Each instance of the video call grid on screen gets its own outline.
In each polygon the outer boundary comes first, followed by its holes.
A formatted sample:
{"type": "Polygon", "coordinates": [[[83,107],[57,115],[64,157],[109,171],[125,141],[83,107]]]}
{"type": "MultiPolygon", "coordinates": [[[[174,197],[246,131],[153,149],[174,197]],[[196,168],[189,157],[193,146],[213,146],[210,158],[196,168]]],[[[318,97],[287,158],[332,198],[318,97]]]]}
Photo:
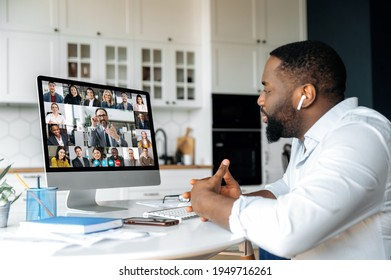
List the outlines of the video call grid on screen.
{"type": "Polygon", "coordinates": [[[137,169],[158,170],[158,164],[149,92],[111,86],[43,76],[38,76],[38,90],[42,129],[46,171],[52,172],[63,171],[70,168],[75,171],[102,170],[122,170],[137,169]],[[65,150],[66,160],[62,160],[60,154],[61,150],[65,150]],[[80,97],[69,98],[75,90],[80,97]],[[92,91],[94,100],[90,103],[88,98],[92,91]],[[107,102],[107,95],[112,95],[112,102],[107,102]],[[50,91],[55,91],[54,97],[50,96],[50,91]],[[127,106],[122,105],[125,99],[127,106]],[[132,153],[134,160],[130,159],[132,153]],[[57,164],[60,158],[61,164],[57,164]],[[95,128],[93,122],[97,123],[95,128]]]}

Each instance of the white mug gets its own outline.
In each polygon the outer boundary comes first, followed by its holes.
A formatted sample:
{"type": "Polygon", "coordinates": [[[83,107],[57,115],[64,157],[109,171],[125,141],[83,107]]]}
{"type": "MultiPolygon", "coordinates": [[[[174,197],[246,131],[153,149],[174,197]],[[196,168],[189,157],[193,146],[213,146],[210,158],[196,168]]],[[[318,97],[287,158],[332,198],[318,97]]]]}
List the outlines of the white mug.
{"type": "Polygon", "coordinates": [[[184,165],[192,165],[192,156],[188,154],[184,154],[186,155],[183,155],[183,159],[182,161],[184,165]]]}

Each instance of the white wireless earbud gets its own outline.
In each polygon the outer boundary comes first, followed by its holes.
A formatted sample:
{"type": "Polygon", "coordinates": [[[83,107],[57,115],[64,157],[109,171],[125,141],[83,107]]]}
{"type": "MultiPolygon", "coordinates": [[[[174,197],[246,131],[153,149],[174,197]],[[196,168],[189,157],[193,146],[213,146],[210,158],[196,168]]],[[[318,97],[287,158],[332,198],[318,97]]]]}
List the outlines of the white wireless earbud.
{"type": "Polygon", "coordinates": [[[302,96],[297,107],[297,110],[300,110],[302,106],[303,102],[306,98],[305,94],[304,96],[303,94],[302,96]]]}

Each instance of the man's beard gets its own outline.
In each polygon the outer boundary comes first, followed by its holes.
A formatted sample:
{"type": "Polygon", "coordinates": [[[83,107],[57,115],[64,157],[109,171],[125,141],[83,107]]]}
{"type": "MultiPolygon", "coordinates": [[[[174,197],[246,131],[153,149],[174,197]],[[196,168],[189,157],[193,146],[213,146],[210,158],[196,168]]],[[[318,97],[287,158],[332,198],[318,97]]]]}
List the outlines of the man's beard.
{"type": "Polygon", "coordinates": [[[268,117],[268,121],[266,129],[266,135],[268,142],[268,143],[272,143],[276,142],[282,137],[284,128],[281,122],[278,120],[272,117],[268,117]]]}
{"type": "Polygon", "coordinates": [[[266,135],[268,143],[272,143],[276,142],[281,138],[285,138],[298,137],[298,123],[300,123],[300,118],[295,111],[295,110],[290,108],[286,105],[285,109],[281,109],[286,113],[281,116],[277,117],[277,118],[266,114],[268,120],[266,130],[266,135]]]}

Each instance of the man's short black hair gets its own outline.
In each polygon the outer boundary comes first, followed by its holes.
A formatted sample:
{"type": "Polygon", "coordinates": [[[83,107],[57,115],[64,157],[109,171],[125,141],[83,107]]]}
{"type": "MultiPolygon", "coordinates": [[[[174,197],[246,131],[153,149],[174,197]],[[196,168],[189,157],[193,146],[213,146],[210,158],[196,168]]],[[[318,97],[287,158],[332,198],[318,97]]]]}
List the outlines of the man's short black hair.
{"type": "Polygon", "coordinates": [[[318,93],[330,100],[337,101],[343,100],[346,87],[346,68],[341,58],[335,50],[330,46],[322,42],[318,41],[307,40],[288,44],[278,47],[269,54],[283,61],[278,69],[281,73],[286,75],[291,78],[292,82],[296,85],[302,85],[308,83],[313,84],[318,93]]]}

